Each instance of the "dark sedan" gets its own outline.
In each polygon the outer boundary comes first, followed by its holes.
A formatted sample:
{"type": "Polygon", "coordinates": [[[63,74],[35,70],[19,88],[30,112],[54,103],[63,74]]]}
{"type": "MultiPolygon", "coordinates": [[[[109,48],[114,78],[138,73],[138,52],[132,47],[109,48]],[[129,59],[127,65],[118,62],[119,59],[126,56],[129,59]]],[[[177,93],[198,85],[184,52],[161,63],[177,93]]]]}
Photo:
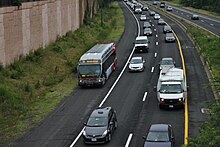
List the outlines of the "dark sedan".
{"type": "Polygon", "coordinates": [[[145,147],[173,147],[175,142],[174,133],[171,125],[167,124],[152,124],[147,135],[143,137],[145,141],[144,146],[145,147]]]}

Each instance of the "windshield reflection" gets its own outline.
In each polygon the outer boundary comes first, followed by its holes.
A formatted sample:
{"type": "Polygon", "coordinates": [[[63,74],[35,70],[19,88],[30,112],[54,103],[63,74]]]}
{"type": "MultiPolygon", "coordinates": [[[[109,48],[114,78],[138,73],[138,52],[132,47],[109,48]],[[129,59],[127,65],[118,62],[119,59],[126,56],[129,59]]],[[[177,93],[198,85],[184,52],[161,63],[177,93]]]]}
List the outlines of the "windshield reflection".
{"type": "Polygon", "coordinates": [[[80,65],[79,68],[79,72],[81,75],[92,76],[100,76],[101,72],[101,66],[99,65],[80,65]]]}
{"type": "Polygon", "coordinates": [[[182,89],[180,84],[162,84],[161,86],[160,93],[182,93],[182,89]]]}

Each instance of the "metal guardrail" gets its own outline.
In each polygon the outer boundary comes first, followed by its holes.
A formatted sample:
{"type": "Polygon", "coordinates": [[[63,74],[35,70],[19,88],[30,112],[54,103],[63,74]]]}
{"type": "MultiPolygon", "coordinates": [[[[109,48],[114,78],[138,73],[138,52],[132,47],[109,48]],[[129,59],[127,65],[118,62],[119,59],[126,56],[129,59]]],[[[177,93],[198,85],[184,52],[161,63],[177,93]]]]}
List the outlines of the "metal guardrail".
{"type": "Polygon", "coordinates": [[[21,2],[29,2],[40,1],[44,1],[42,0],[0,0],[0,7],[4,7],[13,6],[17,6],[17,3],[19,2],[23,3],[21,2]]]}

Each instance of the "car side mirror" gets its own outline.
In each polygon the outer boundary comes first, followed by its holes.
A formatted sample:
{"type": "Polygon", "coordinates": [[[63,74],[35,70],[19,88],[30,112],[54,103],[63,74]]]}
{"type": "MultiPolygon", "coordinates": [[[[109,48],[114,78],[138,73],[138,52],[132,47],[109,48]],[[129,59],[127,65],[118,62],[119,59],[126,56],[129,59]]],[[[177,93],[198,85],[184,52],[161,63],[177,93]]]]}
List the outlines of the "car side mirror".
{"type": "Polygon", "coordinates": [[[85,121],[84,124],[85,127],[87,125],[85,121]]]}
{"type": "Polygon", "coordinates": [[[111,125],[113,125],[113,122],[108,123],[111,125]]]}
{"type": "Polygon", "coordinates": [[[143,63],[145,63],[145,60],[143,60],[143,63]]]}
{"type": "Polygon", "coordinates": [[[146,140],[146,136],[142,136],[142,138],[146,140]]]}

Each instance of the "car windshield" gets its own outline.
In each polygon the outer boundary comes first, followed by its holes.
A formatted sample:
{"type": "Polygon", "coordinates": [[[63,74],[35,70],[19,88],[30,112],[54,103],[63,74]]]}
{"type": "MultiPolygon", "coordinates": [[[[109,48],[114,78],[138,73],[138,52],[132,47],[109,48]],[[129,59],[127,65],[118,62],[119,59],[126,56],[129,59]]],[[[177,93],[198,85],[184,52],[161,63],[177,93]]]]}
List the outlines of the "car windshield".
{"type": "Polygon", "coordinates": [[[132,59],[130,63],[135,64],[143,63],[141,59],[132,59]]]}
{"type": "Polygon", "coordinates": [[[140,39],[142,40],[137,40],[136,39],[135,44],[144,44],[148,43],[148,40],[146,39],[140,39]]]}
{"type": "Polygon", "coordinates": [[[150,32],[152,30],[149,28],[145,28],[144,31],[150,32]]]}
{"type": "Polygon", "coordinates": [[[160,93],[182,93],[183,89],[182,91],[182,88],[180,84],[162,84],[160,89],[160,93]]]}
{"type": "Polygon", "coordinates": [[[165,26],[165,30],[171,30],[171,27],[169,26],[165,26]]]}
{"type": "Polygon", "coordinates": [[[168,132],[155,132],[157,131],[154,132],[152,131],[148,133],[146,140],[150,142],[169,142],[169,139],[168,132]]]}
{"type": "Polygon", "coordinates": [[[166,33],[166,37],[174,37],[172,33],[166,33]]]}
{"type": "Polygon", "coordinates": [[[108,118],[106,117],[90,117],[87,123],[87,126],[92,127],[100,127],[107,126],[108,120],[108,118]]]}
{"type": "Polygon", "coordinates": [[[162,60],[161,63],[161,65],[174,65],[173,61],[171,60],[162,60]]]}
{"type": "Polygon", "coordinates": [[[145,15],[141,15],[141,17],[147,17],[145,15]]]}
{"type": "Polygon", "coordinates": [[[78,69],[79,69],[79,73],[82,75],[89,76],[100,76],[101,72],[101,66],[98,64],[93,65],[89,64],[91,65],[80,65],[78,69]]]}

